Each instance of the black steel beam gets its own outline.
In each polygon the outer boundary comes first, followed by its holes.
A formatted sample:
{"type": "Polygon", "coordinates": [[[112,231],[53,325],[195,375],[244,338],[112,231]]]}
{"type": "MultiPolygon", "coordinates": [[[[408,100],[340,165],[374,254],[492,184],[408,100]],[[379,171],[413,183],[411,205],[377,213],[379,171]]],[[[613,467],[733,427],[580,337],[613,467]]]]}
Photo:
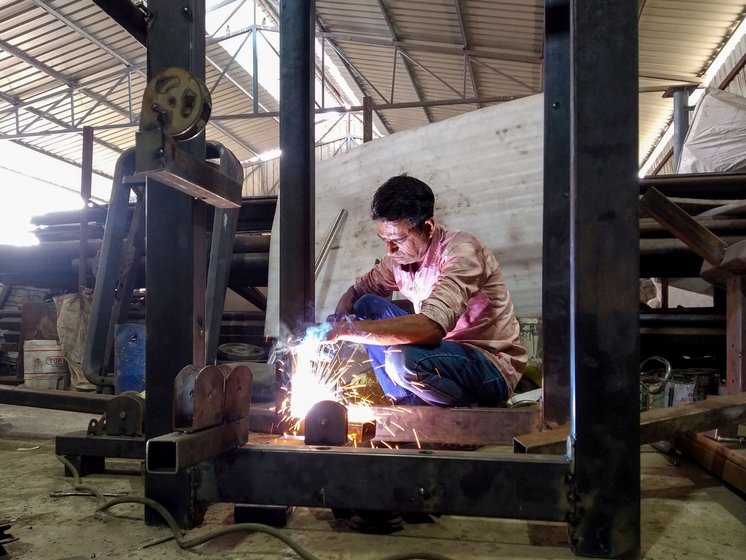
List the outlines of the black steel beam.
{"type": "Polygon", "coordinates": [[[0,385],[0,403],[21,406],[97,414],[103,414],[107,404],[114,395],[93,394],[68,391],[49,390],[20,388],[15,386],[0,385]]]}
{"type": "Polygon", "coordinates": [[[355,448],[311,447],[301,449],[279,446],[248,444],[195,467],[197,480],[196,497],[198,501],[337,508],[361,508],[376,510],[437,513],[459,515],[564,521],[569,508],[567,500],[569,465],[563,457],[501,455],[476,452],[435,452],[423,450],[399,450],[355,448]]]}
{"type": "Polygon", "coordinates": [[[280,335],[286,334],[301,324],[313,322],[315,318],[315,290],[314,285],[315,224],[314,213],[315,198],[314,149],[314,15],[315,1],[303,2],[282,0],[280,4],[280,153],[280,228],[279,301],[280,335]]]}
{"type": "Polygon", "coordinates": [[[545,82],[544,105],[544,161],[542,303],[543,331],[543,360],[542,405],[543,423],[548,426],[564,425],[570,420],[570,331],[567,327],[570,313],[570,280],[568,275],[570,255],[570,108],[570,0],[550,0],[545,3],[545,82]]]}
{"type": "Polygon", "coordinates": [[[640,179],[639,184],[640,195],[645,194],[652,186],[665,195],[670,196],[690,198],[719,199],[746,199],[746,174],[740,173],[718,173],[711,174],[661,175],[640,179]]]}
{"type": "MultiPolygon", "coordinates": [[[[195,234],[193,224],[193,198],[187,195],[148,178],[146,196],[146,213],[147,249],[146,282],[148,294],[148,309],[146,319],[146,395],[146,440],[172,431],[174,379],[181,369],[193,361],[195,314],[194,296],[195,260],[195,234]]],[[[147,33],[149,79],[168,67],[174,66],[187,69],[200,80],[205,80],[205,0],[185,0],[179,3],[168,0],[149,0],[148,7],[153,16],[147,33]]],[[[184,474],[154,477],[145,474],[145,495],[163,504],[182,527],[192,526],[194,519],[188,476],[184,474]]],[[[196,138],[180,144],[181,149],[196,158],[204,159],[206,151],[203,131],[196,138]]],[[[147,507],[145,513],[146,524],[163,524],[162,518],[147,507]]]]}
{"type": "Polygon", "coordinates": [[[147,27],[146,12],[133,4],[131,0],[92,0],[98,6],[143,45],[146,45],[147,39],[147,27]]]}
{"type": "Polygon", "coordinates": [[[582,556],[638,559],[640,555],[639,372],[639,247],[638,176],[637,3],[608,0],[571,0],[571,130],[570,141],[571,171],[570,211],[571,223],[570,283],[571,287],[570,360],[573,389],[571,424],[574,511],[570,521],[570,538],[575,553],[582,556]]]}
{"type": "Polygon", "coordinates": [[[145,459],[145,439],[141,437],[113,436],[103,436],[89,435],[84,431],[58,435],[55,439],[55,451],[56,455],[73,456],[145,459]]]}

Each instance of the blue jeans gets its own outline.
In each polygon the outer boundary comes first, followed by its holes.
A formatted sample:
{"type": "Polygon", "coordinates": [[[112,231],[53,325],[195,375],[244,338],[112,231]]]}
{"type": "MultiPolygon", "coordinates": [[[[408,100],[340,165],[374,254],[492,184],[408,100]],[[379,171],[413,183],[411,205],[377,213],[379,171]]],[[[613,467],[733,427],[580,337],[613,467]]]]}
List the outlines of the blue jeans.
{"type": "MultiPolygon", "coordinates": [[[[439,406],[495,406],[508,398],[508,391],[505,380],[492,362],[481,352],[461,343],[445,341],[435,345],[424,345],[412,344],[388,346],[374,345],[365,345],[377,379],[385,395],[398,404],[419,404],[423,400],[427,404],[439,406]]],[[[408,314],[389,301],[376,295],[365,294],[353,305],[353,312],[359,319],[374,320],[398,317],[408,314]]]]}

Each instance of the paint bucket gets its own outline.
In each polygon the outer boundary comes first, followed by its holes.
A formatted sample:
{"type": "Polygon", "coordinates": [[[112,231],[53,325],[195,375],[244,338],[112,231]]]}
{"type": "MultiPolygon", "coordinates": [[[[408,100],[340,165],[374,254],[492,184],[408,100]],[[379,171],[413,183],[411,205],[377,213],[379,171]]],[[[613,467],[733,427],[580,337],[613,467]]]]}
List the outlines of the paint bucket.
{"type": "Polygon", "coordinates": [[[672,376],[666,383],[663,395],[663,407],[671,407],[701,401],[705,399],[713,382],[718,378],[718,371],[713,369],[696,369],[687,369],[673,370],[672,376]]]}
{"type": "Polygon", "coordinates": [[[23,361],[24,365],[24,384],[26,388],[47,389],[65,389],[69,382],[69,370],[58,341],[52,340],[26,340],[23,347],[24,355],[23,361]]]}
{"type": "Polygon", "coordinates": [[[145,325],[138,323],[125,323],[115,325],[115,395],[127,391],[141,392],[145,390],[145,325]]]}

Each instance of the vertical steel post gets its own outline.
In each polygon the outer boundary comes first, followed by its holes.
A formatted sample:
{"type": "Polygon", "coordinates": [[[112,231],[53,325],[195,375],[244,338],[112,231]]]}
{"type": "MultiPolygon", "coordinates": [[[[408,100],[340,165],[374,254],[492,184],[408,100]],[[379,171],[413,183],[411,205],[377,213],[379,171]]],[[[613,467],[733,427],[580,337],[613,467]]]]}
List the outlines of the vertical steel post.
{"type": "Polygon", "coordinates": [[[569,332],[570,294],[569,262],[570,256],[570,83],[570,0],[548,0],[545,4],[545,30],[544,65],[545,79],[544,102],[544,183],[543,206],[543,267],[542,310],[543,344],[542,421],[545,426],[555,427],[569,422],[570,414],[570,336],[569,332]]]}
{"type": "Polygon", "coordinates": [[[279,309],[281,336],[304,323],[314,322],[315,316],[314,255],[315,249],[314,216],[315,208],[314,137],[314,1],[301,2],[290,0],[282,0],[280,4],[280,150],[280,264],[279,309]]]}
{"type": "Polygon", "coordinates": [[[744,310],[745,293],[743,277],[738,276],[727,280],[726,320],[727,324],[726,335],[727,348],[726,357],[726,390],[729,395],[744,391],[744,349],[746,345],[744,341],[746,334],[746,314],[744,310]]]}
{"type": "Polygon", "coordinates": [[[570,208],[572,224],[570,262],[571,307],[571,373],[573,412],[571,419],[573,510],[569,519],[572,545],[577,555],[637,559],[640,554],[639,308],[638,134],[637,3],[612,0],[571,0],[571,177],[570,208]]]}
{"type": "Polygon", "coordinates": [[[674,171],[678,172],[683,147],[689,127],[689,102],[690,86],[674,88],[673,93],[673,105],[674,137],[673,144],[674,166],[674,171]]]}
{"type": "Polygon", "coordinates": [[[80,223],[78,285],[79,288],[88,286],[88,206],[91,197],[92,177],[92,168],[94,132],[93,128],[86,125],[83,129],[81,166],[81,197],[83,204],[80,214],[80,223]]]}
{"type": "MultiPolygon", "coordinates": [[[[173,403],[173,382],[179,371],[193,360],[194,280],[194,256],[193,198],[148,178],[146,198],[146,220],[147,242],[146,279],[148,305],[146,324],[146,386],[147,402],[155,404],[146,406],[146,439],[152,438],[172,431],[173,403]]],[[[166,68],[174,66],[188,69],[201,80],[205,80],[205,0],[150,0],[147,6],[153,17],[147,28],[148,78],[166,68]]],[[[183,528],[192,525],[193,517],[189,476],[186,472],[175,475],[145,474],[145,495],[163,504],[183,528]]],[[[181,149],[203,160],[205,156],[205,139],[203,132],[195,138],[179,145],[181,149]]],[[[146,507],[146,522],[150,524],[163,523],[162,518],[146,507]]]]}
{"type": "Polygon", "coordinates": [[[372,140],[372,122],[373,118],[372,103],[372,98],[369,96],[365,96],[363,99],[363,141],[364,143],[368,142],[372,140]]]}

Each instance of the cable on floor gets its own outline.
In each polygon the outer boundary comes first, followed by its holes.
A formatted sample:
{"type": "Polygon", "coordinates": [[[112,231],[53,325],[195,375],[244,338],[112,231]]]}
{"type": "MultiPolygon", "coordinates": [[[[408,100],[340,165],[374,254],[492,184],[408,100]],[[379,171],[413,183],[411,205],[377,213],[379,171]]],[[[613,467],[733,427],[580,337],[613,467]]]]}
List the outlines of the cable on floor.
{"type": "MultiPolygon", "coordinates": [[[[184,533],[173,517],[163,505],[149,498],[137,496],[123,496],[106,501],[99,491],[89,486],[80,484],[80,476],[76,469],[69,460],[63,456],[57,455],[58,460],[62,462],[72,474],[74,479],[74,490],[79,491],[88,491],[99,500],[100,505],[96,511],[106,512],[115,505],[126,503],[137,503],[145,505],[157,512],[164,520],[173,534],[173,538],[182,549],[189,549],[221,536],[238,532],[259,533],[267,534],[281,541],[297,554],[304,560],[321,560],[316,556],[296,542],[282,531],[267,525],[255,523],[241,523],[220,528],[192,538],[185,538],[184,533]]],[[[429,552],[407,552],[388,555],[380,560],[454,560],[448,556],[429,552]]]]}

